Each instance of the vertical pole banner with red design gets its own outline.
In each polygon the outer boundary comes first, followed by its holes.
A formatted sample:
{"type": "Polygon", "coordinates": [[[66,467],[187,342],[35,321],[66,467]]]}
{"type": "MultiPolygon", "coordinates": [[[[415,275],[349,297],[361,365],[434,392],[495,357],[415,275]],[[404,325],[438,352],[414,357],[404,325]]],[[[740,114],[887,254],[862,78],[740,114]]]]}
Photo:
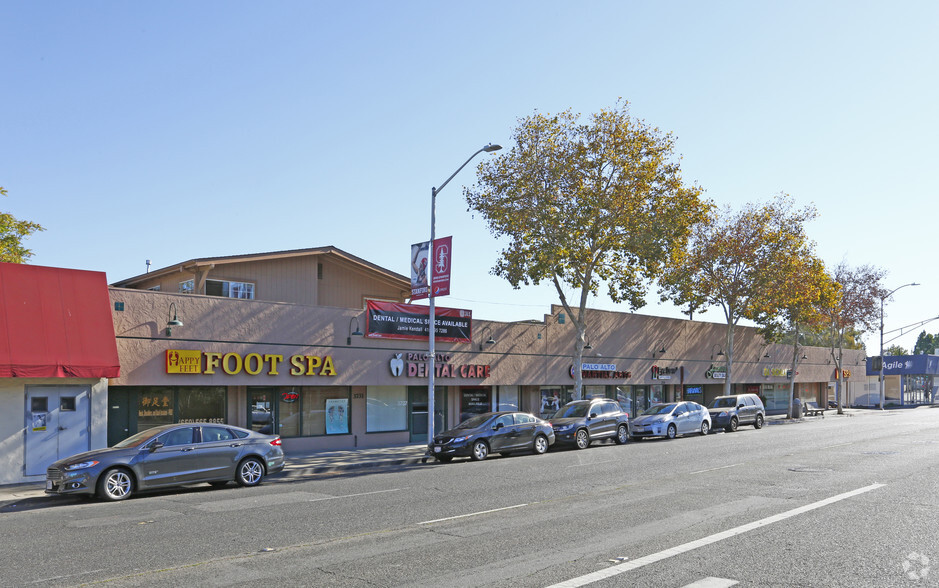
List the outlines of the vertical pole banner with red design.
{"type": "Polygon", "coordinates": [[[452,235],[444,238],[434,239],[433,252],[429,251],[428,241],[411,245],[411,300],[429,298],[428,275],[428,264],[433,263],[433,282],[431,286],[435,297],[449,295],[450,291],[451,257],[452,249],[452,235]]]}
{"type": "Polygon", "coordinates": [[[434,297],[449,295],[450,291],[451,258],[452,248],[452,237],[448,236],[440,239],[435,239],[433,246],[433,254],[430,262],[434,264],[433,268],[431,289],[432,288],[434,297]]]}

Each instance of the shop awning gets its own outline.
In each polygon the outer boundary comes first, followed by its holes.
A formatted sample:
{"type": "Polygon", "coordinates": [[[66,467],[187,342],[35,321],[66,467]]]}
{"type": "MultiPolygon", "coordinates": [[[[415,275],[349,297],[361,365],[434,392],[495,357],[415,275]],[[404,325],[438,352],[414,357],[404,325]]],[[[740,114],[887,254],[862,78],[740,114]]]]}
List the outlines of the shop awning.
{"type": "Polygon", "coordinates": [[[104,272],[97,272],[7,263],[0,263],[0,377],[48,378],[53,377],[88,378],[119,377],[119,363],[106,278],[104,272]]]}

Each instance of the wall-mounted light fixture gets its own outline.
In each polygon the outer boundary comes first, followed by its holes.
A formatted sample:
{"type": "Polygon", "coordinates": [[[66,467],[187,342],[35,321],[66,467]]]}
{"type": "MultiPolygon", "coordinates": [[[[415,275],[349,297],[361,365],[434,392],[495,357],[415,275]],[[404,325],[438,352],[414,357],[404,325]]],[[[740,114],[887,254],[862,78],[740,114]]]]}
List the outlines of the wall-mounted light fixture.
{"type": "Polygon", "coordinates": [[[800,359],[800,361],[803,361],[808,359],[805,353],[804,352],[800,359]]]}
{"type": "Polygon", "coordinates": [[[351,336],[363,336],[363,334],[360,330],[358,321],[356,317],[351,317],[349,327],[349,335],[347,338],[347,346],[351,344],[351,336]],[[355,325],[355,329],[352,328],[353,322],[355,325]]]}
{"type": "MultiPolygon", "coordinates": [[[[487,326],[482,328],[484,329],[482,330],[490,332],[489,333],[489,337],[484,344],[489,345],[494,345],[496,342],[493,338],[491,334],[491,328],[487,326]]],[[[479,343],[479,350],[482,351],[483,349],[483,343],[479,343]]]]}
{"type": "Polygon", "coordinates": [[[711,354],[711,360],[713,361],[717,357],[723,357],[724,353],[722,349],[719,344],[714,344],[712,345],[711,354]],[[715,354],[714,350],[716,347],[718,350],[715,354]]]}
{"type": "Polygon", "coordinates": [[[652,353],[652,357],[655,358],[657,353],[661,357],[666,353],[666,349],[664,345],[664,339],[654,346],[652,353]]]}
{"type": "Polygon", "coordinates": [[[587,339],[583,348],[584,350],[588,350],[592,349],[592,345],[590,343],[587,339]]]}
{"type": "Polygon", "coordinates": [[[169,337],[172,335],[172,327],[179,327],[183,326],[183,322],[178,319],[177,309],[174,301],[169,305],[168,314],[168,318],[171,311],[172,313],[172,319],[168,320],[165,331],[166,336],[169,337]]]}

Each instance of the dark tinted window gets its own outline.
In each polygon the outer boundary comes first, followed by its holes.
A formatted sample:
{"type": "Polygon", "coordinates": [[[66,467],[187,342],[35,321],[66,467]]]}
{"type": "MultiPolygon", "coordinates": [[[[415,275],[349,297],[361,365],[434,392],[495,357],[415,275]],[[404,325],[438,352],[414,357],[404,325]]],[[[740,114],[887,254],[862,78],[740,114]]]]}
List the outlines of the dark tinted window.
{"type": "Polygon", "coordinates": [[[226,428],[220,427],[202,427],[202,442],[208,443],[209,442],[225,441],[234,439],[234,436],[231,431],[226,428]]]}
{"type": "Polygon", "coordinates": [[[498,426],[500,424],[506,427],[513,426],[514,422],[513,416],[510,414],[508,415],[503,415],[498,417],[494,423],[494,426],[498,426]]]}
{"type": "Polygon", "coordinates": [[[582,417],[587,416],[588,412],[589,404],[584,402],[578,402],[574,403],[568,404],[559,409],[553,418],[563,418],[582,417]]]}
{"type": "Polygon", "coordinates": [[[619,406],[614,403],[605,403],[603,406],[603,413],[613,414],[619,412],[619,406]]]}
{"type": "Polygon", "coordinates": [[[163,443],[164,446],[173,446],[189,444],[193,442],[193,435],[194,429],[190,427],[187,427],[182,429],[177,429],[166,433],[160,436],[159,441],[163,443]]]}

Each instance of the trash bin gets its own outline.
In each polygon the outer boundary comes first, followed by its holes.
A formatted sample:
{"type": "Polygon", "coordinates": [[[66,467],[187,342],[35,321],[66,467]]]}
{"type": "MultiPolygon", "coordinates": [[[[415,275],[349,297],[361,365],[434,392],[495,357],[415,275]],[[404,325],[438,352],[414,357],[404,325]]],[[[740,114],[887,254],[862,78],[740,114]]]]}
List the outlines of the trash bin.
{"type": "Polygon", "coordinates": [[[802,402],[800,398],[796,397],[793,401],[790,413],[790,418],[802,418],[803,414],[803,407],[802,402]]]}

